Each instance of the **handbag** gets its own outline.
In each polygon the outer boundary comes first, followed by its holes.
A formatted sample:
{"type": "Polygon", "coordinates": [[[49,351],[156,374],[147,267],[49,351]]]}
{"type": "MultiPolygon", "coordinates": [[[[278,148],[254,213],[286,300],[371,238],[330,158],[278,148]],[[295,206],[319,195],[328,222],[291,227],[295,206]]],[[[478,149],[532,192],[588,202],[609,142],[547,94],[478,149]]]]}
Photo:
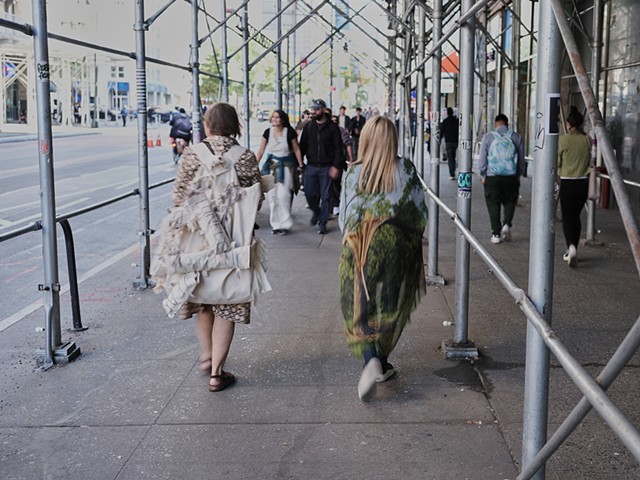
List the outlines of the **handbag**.
{"type": "Polygon", "coordinates": [[[257,301],[257,294],[271,290],[264,267],[266,256],[263,242],[254,238],[253,229],[262,192],[260,183],[244,188],[239,186],[234,164],[245,151],[242,147],[233,147],[222,157],[214,156],[204,144],[193,146],[193,151],[201,161],[201,165],[192,183],[196,187],[193,194],[180,205],[170,209],[160,226],[161,240],[152,265],[152,274],[157,283],[156,289],[164,290],[168,297],[162,303],[169,317],[173,317],[186,302],[205,305],[238,304],[257,301]]]}

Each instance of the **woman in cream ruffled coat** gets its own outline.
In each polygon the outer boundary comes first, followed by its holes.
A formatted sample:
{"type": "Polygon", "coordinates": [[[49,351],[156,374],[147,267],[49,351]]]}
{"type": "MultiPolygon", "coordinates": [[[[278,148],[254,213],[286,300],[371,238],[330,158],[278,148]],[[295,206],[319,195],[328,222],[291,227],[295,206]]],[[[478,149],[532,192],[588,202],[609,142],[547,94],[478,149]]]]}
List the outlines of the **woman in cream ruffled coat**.
{"type": "Polygon", "coordinates": [[[205,118],[206,138],[201,144],[185,149],[173,188],[174,206],[160,228],[160,243],[151,269],[159,289],[164,289],[168,296],[163,305],[170,316],[178,315],[182,320],[197,314],[197,331],[201,349],[199,369],[204,373],[210,374],[209,391],[220,391],[235,382],[235,376],[223,369],[233,337],[236,323],[249,324],[251,304],[259,293],[270,289],[262,263],[264,256],[262,242],[252,237],[255,218],[262,202],[261,177],[254,153],[238,145],[236,138],[240,135],[240,125],[236,111],[231,105],[219,103],[208,109],[205,118]],[[228,295],[212,304],[206,300],[228,295]],[[250,300],[239,302],[240,298],[250,300]]]}

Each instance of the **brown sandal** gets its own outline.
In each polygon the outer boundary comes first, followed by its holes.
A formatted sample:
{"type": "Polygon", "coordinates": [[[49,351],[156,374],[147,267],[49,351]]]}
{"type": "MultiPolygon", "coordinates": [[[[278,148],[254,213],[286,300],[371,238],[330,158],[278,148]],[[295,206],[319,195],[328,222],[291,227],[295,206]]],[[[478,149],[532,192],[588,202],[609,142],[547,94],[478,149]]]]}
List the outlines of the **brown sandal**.
{"type": "Polygon", "coordinates": [[[209,391],[214,392],[222,391],[232,384],[235,383],[236,379],[234,375],[228,372],[222,371],[221,375],[211,375],[210,378],[219,380],[221,382],[216,385],[212,385],[209,383],[208,387],[209,391]]]}

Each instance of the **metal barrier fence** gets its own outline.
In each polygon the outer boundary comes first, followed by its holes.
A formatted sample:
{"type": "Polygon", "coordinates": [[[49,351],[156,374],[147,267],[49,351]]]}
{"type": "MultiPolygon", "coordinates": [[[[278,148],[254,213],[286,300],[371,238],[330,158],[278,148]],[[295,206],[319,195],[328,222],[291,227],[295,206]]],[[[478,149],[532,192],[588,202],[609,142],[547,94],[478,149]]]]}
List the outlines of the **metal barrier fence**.
{"type": "MultiPolygon", "coordinates": [[[[69,281],[69,287],[72,315],[73,331],[82,331],[88,329],[82,325],[75,251],[72,229],[68,220],[110,205],[130,197],[139,195],[139,189],[137,188],[131,191],[56,217],[55,221],[60,224],[64,233],[69,281]]],[[[0,235],[0,243],[29,233],[44,229],[42,221],[36,221],[24,227],[0,235]]],[[[47,341],[42,356],[37,355],[37,359],[45,371],[55,363],[55,356],[54,345],[47,341]]],[[[61,357],[58,361],[70,361],[80,353],[80,349],[71,345],[64,349],[66,359],[61,357]]],[[[45,333],[55,329],[52,323],[53,312],[47,310],[45,333]]],[[[175,181],[174,177],[149,185],[149,191],[175,181]]],[[[39,290],[44,290],[45,286],[40,284],[39,290]]]]}
{"type": "MultiPolygon", "coordinates": [[[[541,140],[534,153],[534,188],[531,202],[538,207],[532,212],[529,269],[529,295],[517,287],[468,230],[471,195],[471,142],[470,123],[474,116],[472,98],[474,67],[474,44],[469,41],[477,13],[485,2],[462,0],[459,24],[461,52],[460,59],[460,128],[458,188],[456,213],[440,201],[437,194],[439,171],[433,164],[438,161],[437,145],[432,159],[431,180],[435,192],[422,183],[428,195],[431,207],[438,206],[450,215],[461,233],[456,242],[456,299],[455,330],[453,342],[444,345],[444,352],[454,358],[474,358],[478,352],[467,337],[468,313],[469,245],[473,246],[528,317],[525,382],[522,459],[523,470],[517,480],[545,478],[544,463],[593,406],[634,457],[640,462],[640,433],[611,401],[604,391],[619,373],[640,345],[640,317],[598,378],[594,380],[568,351],[550,327],[553,279],[554,232],[552,228],[533,228],[542,225],[551,225],[555,214],[554,192],[559,128],[557,114],[560,104],[560,76],[562,40],[568,52],[610,178],[637,267],[640,272],[640,237],[620,169],[615,159],[596,99],[560,0],[541,0],[538,39],[539,43],[536,88],[537,131],[541,140]],[[585,397],[547,443],[547,424],[550,353],[554,354],[566,372],[585,397]]],[[[440,280],[431,262],[437,263],[438,227],[438,211],[432,211],[429,232],[429,279],[440,280]]],[[[402,88],[411,90],[410,76],[425,64],[424,57],[416,67],[405,74],[402,88]]],[[[401,123],[400,139],[406,138],[407,120],[401,123]]],[[[429,55],[433,55],[442,41],[442,37],[429,55]]],[[[408,149],[400,148],[405,158],[408,149]]],[[[434,10],[440,11],[437,1],[434,10]]]]}
{"type": "Polygon", "coordinates": [[[569,376],[584,396],[547,443],[530,463],[525,466],[516,480],[527,480],[532,478],[588,413],[592,406],[615,433],[636,459],[640,463],[640,433],[608,397],[605,392],[621,372],[640,346],[640,316],[607,364],[595,380],[589,374],[571,354],[536,307],[525,291],[516,285],[509,276],[470,231],[458,213],[448,207],[429,187],[422,178],[419,178],[429,199],[436,203],[450,218],[465,239],[511,296],[569,376]]]}

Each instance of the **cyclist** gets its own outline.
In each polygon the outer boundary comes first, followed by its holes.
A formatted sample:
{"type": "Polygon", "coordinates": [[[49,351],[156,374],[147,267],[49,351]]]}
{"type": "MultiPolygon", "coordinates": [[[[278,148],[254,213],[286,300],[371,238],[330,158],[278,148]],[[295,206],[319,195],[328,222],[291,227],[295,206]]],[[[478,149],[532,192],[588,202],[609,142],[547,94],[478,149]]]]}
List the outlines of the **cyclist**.
{"type": "Polygon", "coordinates": [[[191,121],[187,115],[184,108],[179,108],[179,115],[174,121],[171,129],[170,136],[172,139],[173,153],[174,163],[178,163],[181,156],[183,148],[191,142],[192,138],[192,126],[191,121]]]}

